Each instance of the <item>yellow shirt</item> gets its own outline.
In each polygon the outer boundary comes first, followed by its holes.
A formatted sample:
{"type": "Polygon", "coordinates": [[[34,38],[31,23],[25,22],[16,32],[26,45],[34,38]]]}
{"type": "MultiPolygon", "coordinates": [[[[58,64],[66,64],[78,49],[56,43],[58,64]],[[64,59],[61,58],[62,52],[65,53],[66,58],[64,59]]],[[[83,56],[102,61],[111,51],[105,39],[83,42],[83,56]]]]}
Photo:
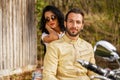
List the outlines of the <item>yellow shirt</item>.
{"type": "Polygon", "coordinates": [[[94,72],[89,71],[77,62],[78,59],[80,59],[88,61],[94,64],[95,62],[93,50],[92,45],[80,38],[77,38],[79,39],[75,41],[70,39],[65,35],[63,37],[58,40],[52,42],[47,46],[47,50],[44,60],[43,78],[42,80],[90,80],[89,76],[95,73],[92,73],[94,72]]]}

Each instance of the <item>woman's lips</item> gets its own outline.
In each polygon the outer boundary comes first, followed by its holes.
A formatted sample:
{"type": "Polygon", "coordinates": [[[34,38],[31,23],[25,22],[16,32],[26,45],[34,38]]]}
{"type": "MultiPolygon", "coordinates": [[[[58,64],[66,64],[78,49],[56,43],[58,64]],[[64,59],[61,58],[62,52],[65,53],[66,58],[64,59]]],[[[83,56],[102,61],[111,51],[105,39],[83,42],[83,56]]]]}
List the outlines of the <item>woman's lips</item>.
{"type": "Polygon", "coordinates": [[[53,26],[51,25],[55,25],[55,23],[51,23],[50,25],[53,26]]]}

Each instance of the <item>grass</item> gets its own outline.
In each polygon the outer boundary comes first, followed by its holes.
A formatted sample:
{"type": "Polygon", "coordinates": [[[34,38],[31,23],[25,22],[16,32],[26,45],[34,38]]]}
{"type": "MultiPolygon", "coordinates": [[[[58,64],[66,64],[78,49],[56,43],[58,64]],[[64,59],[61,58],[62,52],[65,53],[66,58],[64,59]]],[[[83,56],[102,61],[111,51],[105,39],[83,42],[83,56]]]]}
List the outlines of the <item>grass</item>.
{"type": "Polygon", "coordinates": [[[0,78],[0,80],[32,80],[32,73],[33,71],[29,72],[27,72],[20,74],[16,74],[8,76],[6,76],[2,78],[0,78]]]}

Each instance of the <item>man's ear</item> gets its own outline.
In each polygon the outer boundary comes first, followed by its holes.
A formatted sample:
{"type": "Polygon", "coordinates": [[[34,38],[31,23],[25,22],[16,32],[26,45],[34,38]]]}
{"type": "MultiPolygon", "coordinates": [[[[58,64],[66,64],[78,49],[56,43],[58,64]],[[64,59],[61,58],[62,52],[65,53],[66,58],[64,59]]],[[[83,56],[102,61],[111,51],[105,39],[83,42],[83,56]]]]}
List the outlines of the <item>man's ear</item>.
{"type": "Polygon", "coordinates": [[[64,21],[64,25],[66,28],[66,21],[64,21]]]}

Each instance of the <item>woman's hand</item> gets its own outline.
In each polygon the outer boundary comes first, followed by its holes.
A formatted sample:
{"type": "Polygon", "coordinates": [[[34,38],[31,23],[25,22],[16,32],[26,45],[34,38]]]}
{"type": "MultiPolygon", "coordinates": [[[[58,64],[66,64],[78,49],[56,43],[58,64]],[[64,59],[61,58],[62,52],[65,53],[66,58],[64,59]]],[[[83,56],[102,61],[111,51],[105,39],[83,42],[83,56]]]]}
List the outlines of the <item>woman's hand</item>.
{"type": "Polygon", "coordinates": [[[51,27],[46,24],[45,28],[47,29],[50,34],[53,30],[51,27]]]}
{"type": "Polygon", "coordinates": [[[49,26],[48,27],[47,23],[45,28],[48,30],[49,33],[48,36],[44,37],[44,42],[48,43],[55,40],[59,39],[58,33],[49,26]]]}

